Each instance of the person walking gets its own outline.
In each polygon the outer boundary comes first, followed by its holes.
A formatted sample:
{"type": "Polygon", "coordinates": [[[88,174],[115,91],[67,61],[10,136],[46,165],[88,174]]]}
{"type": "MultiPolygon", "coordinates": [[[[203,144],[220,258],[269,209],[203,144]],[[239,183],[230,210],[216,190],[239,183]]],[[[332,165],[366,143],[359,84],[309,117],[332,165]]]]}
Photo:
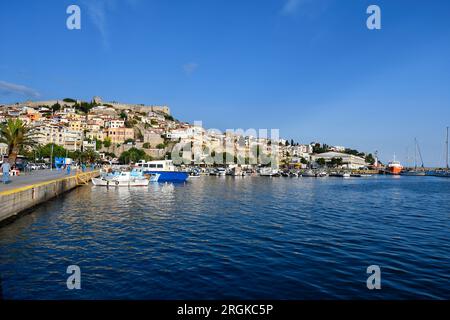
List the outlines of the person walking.
{"type": "Polygon", "coordinates": [[[3,174],[2,179],[3,183],[6,184],[10,182],[10,180],[9,178],[11,166],[10,165],[6,160],[2,165],[1,168],[3,174]]]}

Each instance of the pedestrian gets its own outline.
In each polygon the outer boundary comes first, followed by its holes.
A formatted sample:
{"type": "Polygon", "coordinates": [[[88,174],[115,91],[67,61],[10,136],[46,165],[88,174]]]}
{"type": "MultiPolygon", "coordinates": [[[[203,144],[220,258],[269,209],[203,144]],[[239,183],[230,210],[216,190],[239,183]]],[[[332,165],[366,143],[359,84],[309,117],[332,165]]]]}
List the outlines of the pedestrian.
{"type": "Polygon", "coordinates": [[[85,172],[86,170],[86,166],[83,162],[82,167],[82,172],[85,172]]]}
{"type": "Polygon", "coordinates": [[[70,165],[66,165],[67,174],[70,175],[71,170],[71,166],[70,165]]]}
{"type": "Polygon", "coordinates": [[[10,180],[9,178],[11,166],[10,166],[9,162],[5,161],[2,165],[1,167],[3,175],[2,179],[4,184],[6,184],[10,182],[10,180]]]}

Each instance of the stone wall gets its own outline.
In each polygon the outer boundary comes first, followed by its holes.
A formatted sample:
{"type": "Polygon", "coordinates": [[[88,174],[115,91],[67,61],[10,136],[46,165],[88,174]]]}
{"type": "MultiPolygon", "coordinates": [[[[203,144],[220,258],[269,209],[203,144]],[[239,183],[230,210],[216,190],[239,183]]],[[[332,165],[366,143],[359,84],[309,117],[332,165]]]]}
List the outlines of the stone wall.
{"type": "Polygon", "coordinates": [[[68,191],[78,186],[80,181],[90,181],[91,177],[100,175],[98,171],[93,171],[54,180],[6,191],[0,193],[0,223],[15,218],[20,213],[37,205],[68,191]]]}

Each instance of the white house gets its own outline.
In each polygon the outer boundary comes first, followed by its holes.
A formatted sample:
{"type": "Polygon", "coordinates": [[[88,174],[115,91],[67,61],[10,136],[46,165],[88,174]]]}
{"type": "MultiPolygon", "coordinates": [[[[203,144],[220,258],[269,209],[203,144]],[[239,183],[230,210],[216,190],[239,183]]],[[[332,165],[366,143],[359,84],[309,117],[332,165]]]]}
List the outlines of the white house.
{"type": "Polygon", "coordinates": [[[325,159],[326,162],[330,162],[333,158],[341,158],[342,160],[342,166],[343,168],[352,169],[359,169],[367,166],[368,165],[365,160],[364,158],[348,154],[336,152],[330,151],[332,152],[328,152],[317,154],[312,155],[311,158],[312,161],[317,161],[317,159],[321,158],[325,159]]]}

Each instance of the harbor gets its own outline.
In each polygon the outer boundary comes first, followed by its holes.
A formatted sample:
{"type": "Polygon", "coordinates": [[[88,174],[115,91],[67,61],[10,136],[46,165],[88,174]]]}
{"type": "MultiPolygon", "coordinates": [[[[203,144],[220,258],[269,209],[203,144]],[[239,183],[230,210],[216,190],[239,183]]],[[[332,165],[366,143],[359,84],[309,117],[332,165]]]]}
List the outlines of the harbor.
{"type": "Polygon", "coordinates": [[[382,266],[383,290],[376,292],[376,299],[450,299],[447,274],[449,265],[448,218],[450,198],[450,180],[433,177],[412,177],[377,175],[367,178],[269,178],[256,175],[241,178],[202,175],[185,183],[150,183],[148,187],[98,187],[84,185],[38,206],[15,222],[0,229],[0,269],[4,299],[160,299],[372,299],[375,293],[366,289],[366,267],[373,264],[382,266]],[[67,265],[79,265],[82,273],[81,290],[66,290],[67,265]]]}
{"type": "MultiPolygon", "coordinates": [[[[8,305],[17,312],[19,300],[46,301],[58,300],[107,301],[128,313],[141,307],[151,316],[162,314],[162,319],[284,319],[305,314],[310,301],[314,315],[327,310],[337,316],[340,300],[361,318],[353,302],[384,316],[379,300],[412,300],[414,307],[424,300],[450,300],[450,41],[450,1],[376,1],[298,0],[242,1],[82,0],[78,1],[13,1],[0,10],[2,29],[0,75],[0,307],[8,305]],[[124,307],[120,301],[142,301],[124,307]]],[[[91,315],[75,305],[71,310],[91,315]]]]}
{"type": "MultiPolygon", "coordinates": [[[[189,183],[196,178],[203,176],[217,176],[246,177],[297,178],[367,178],[379,175],[392,174],[383,169],[372,169],[338,170],[334,168],[323,168],[296,170],[283,169],[275,169],[268,167],[254,167],[248,166],[244,169],[238,166],[229,166],[204,168],[194,167],[184,167],[182,171],[174,166],[171,161],[154,161],[152,162],[140,162],[133,166],[121,166],[105,167],[101,169],[84,172],[76,170],[69,174],[62,170],[46,170],[14,177],[12,183],[0,185],[0,200],[2,207],[0,218],[0,226],[13,221],[22,213],[26,213],[29,209],[54,198],[81,185],[93,186],[118,187],[148,187],[150,183],[189,183]]],[[[403,167],[397,174],[403,176],[430,177],[446,178],[450,177],[449,170],[434,168],[422,168],[417,171],[403,167]]]]}
{"type": "Polygon", "coordinates": [[[74,172],[68,175],[64,172],[47,170],[31,175],[24,175],[13,178],[12,184],[0,185],[0,202],[1,206],[0,215],[0,226],[12,221],[17,218],[19,214],[24,213],[32,208],[79,186],[88,184],[92,178],[99,175],[99,171],[79,172],[74,172]]]}

